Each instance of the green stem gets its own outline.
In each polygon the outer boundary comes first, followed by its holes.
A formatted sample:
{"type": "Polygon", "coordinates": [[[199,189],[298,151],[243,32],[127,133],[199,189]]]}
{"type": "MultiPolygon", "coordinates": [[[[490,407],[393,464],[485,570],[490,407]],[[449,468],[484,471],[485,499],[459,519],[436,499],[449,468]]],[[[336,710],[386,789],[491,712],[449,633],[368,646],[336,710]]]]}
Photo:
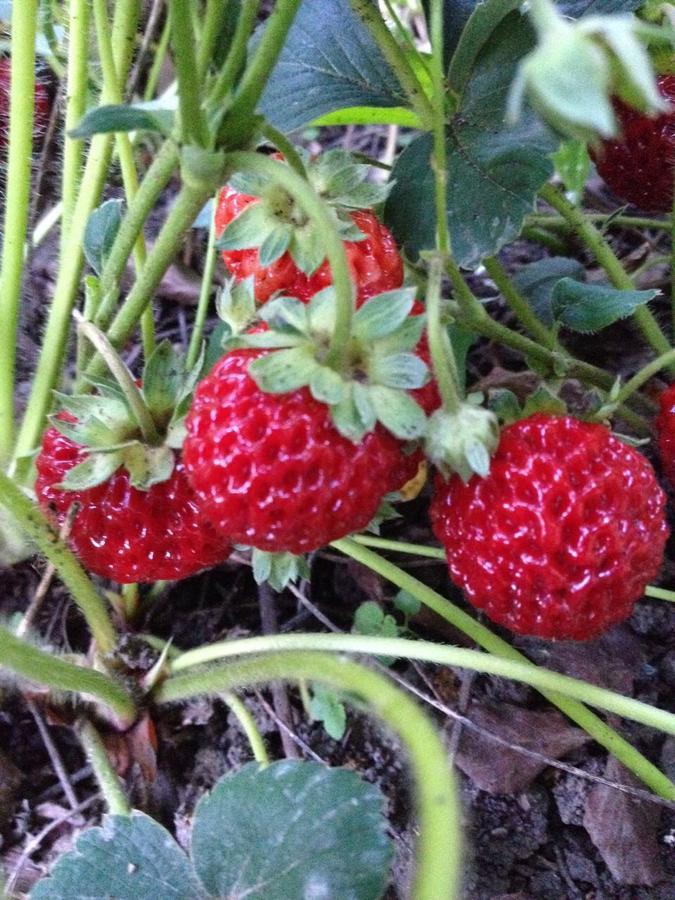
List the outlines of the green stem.
{"type": "Polygon", "coordinates": [[[434,900],[459,897],[462,855],[460,824],[461,816],[456,789],[443,744],[429,718],[414,701],[379,674],[353,662],[315,653],[284,653],[231,662],[224,666],[170,678],[160,686],[155,699],[160,703],[184,700],[198,694],[209,694],[256,685],[277,679],[290,680],[306,679],[326,684],[347,694],[347,699],[354,695],[362,699],[382,721],[398,735],[407,750],[415,780],[417,817],[419,829],[416,878],[411,893],[417,900],[434,900]]]}
{"type": "Polygon", "coordinates": [[[153,61],[147,77],[146,85],[144,90],[143,99],[146,101],[153,99],[161,75],[162,69],[169,45],[171,32],[171,24],[169,18],[167,17],[159,40],[155,49],[153,61]]]}
{"type": "Polygon", "coordinates": [[[478,651],[412,639],[342,634],[309,633],[267,636],[225,641],[186,652],[172,661],[170,670],[175,674],[198,665],[238,656],[297,651],[353,653],[417,660],[455,668],[467,669],[524,683],[543,691],[551,692],[587,702],[596,707],[671,734],[675,734],[675,714],[572,677],[535,666],[529,662],[521,662],[478,651]]]}
{"type": "Polygon", "coordinates": [[[69,231],[81,177],[84,148],[84,140],[69,138],[69,134],[79,122],[86,111],[87,93],[87,69],[89,46],[89,6],[87,0],[70,0],[69,14],[68,41],[67,97],[66,106],[63,153],[62,186],[61,255],[63,256],[66,244],[69,240],[69,231]]]}
{"type": "Polygon", "coordinates": [[[529,331],[536,340],[551,351],[559,350],[555,337],[552,333],[539,319],[532,310],[529,304],[518,290],[497,258],[493,256],[484,259],[483,263],[488,274],[521,324],[529,331]]]}
{"type": "MultiPolygon", "coordinates": [[[[189,346],[186,358],[186,367],[189,371],[196,363],[200,353],[203,331],[213,288],[213,277],[217,259],[217,255],[215,247],[216,237],[214,215],[212,215],[209,230],[208,242],[197,309],[189,346]]],[[[218,201],[215,197],[214,204],[218,201]]]]}
{"type": "Polygon", "coordinates": [[[369,0],[350,0],[351,7],[375,40],[385,58],[395,73],[412,107],[417,114],[424,130],[433,130],[434,110],[404,52],[387,26],[376,4],[369,0]]]}
{"type": "Polygon", "coordinates": [[[663,600],[671,602],[675,602],[675,592],[673,591],[653,586],[648,586],[645,590],[645,596],[651,598],[663,600]]]}
{"type": "MultiPolygon", "coordinates": [[[[573,205],[551,184],[546,184],[540,191],[540,196],[569,222],[579,237],[593,254],[608,276],[612,284],[619,290],[635,290],[632,280],[604,237],[586,217],[583,211],[573,205]]],[[[635,320],[646,340],[657,353],[662,354],[668,351],[671,345],[663,333],[657,321],[649,309],[641,305],[634,313],[635,320]]]]}
{"type": "Polygon", "coordinates": [[[282,153],[288,165],[302,177],[306,179],[307,175],[305,166],[300,156],[292,142],[280,131],[272,126],[269,122],[264,121],[259,128],[263,136],[282,153]]]}
{"type": "Polygon", "coordinates": [[[0,271],[0,378],[0,465],[11,457],[15,437],[14,404],[16,345],[30,201],[35,81],[35,46],[38,11],[38,0],[25,0],[12,5],[12,22],[9,142],[2,256],[0,271]]]}
{"type": "Polygon", "coordinates": [[[672,367],[675,363],[675,349],[672,349],[651,361],[635,374],[621,389],[617,397],[617,403],[623,403],[644,385],[648,381],[655,375],[663,369],[672,367]]]}
{"type": "Polygon", "coordinates": [[[201,90],[202,82],[199,75],[195,45],[195,37],[190,10],[195,0],[169,0],[168,5],[171,24],[171,42],[173,49],[173,56],[178,82],[178,93],[180,113],[181,142],[185,144],[194,144],[204,147],[208,145],[209,135],[201,106],[201,90]]]}
{"type": "Polygon", "coordinates": [[[232,170],[258,174],[278,184],[291,195],[320,231],[330,266],[336,297],[336,321],[325,363],[339,369],[344,366],[350,337],[354,302],[353,287],[343,242],[325,206],[311,185],[285,164],[260,154],[249,152],[235,152],[227,155],[227,161],[232,170]]]}
{"type": "MultiPolygon", "coordinates": [[[[30,456],[38,445],[52,401],[52,391],[56,387],[63,364],[72,310],[77,297],[84,262],[83,245],[84,233],[90,214],[99,203],[110,161],[112,146],[112,135],[95,135],[92,140],[69,232],[70,238],[61,257],[47,324],[29,399],[19,433],[14,456],[14,468],[18,477],[25,480],[31,471],[30,456]]],[[[117,0],[113,29],[113,44],[116,52],[115,65],[122,81],[127,77],[139,9],[138,0],[117,0]]]]}
{"type": "Polygon", "coordinates": [[[217,41],[228,14],[231,14],[231,0],[207,0],[202,31],[197,54],[197,62],[198,80],[202,84],[207,74],[214,54],[217,41]]]}
{"type": "MultiPolygon", "coordinates": [[[[120,105],[123,101],[123,95],[115,65],[108,21],[106,0],[93,0],[95,24],[105,92],[111,103],[120,105]]],[[[138,192],[138,180],[132,146],[128,133],[116,133],[115,138],[116,147],[121,168],[127,204],[130,204],[138,192]]],[[[151,305],[149,306],[142,319],[144,354],[147,360],[155,348],[154,321],[151,305]]],[[[144,235],[141,230],[134,248],[134,256],[136,272],[141,272],[147,257],[144,235]]]]}
{"type": "Polygon", "coordinates": [[[245,70],[232,103],[223,120],[218,137],[223,146],[230,148],[239,148],[247,142],[255,129],[255,111],[271,73],[278,59],[300,4],[302,0],[286,0],[274,4],[271,15],[266,21],[263,34],[245,70]]]}
{"type": "MultiPolygon", "coordinates": [[[[115,349],[119,350],[129,338],[151,300],[163,276],[175,257],[187,231],[191,226],[200,210],[212,192],[212,185],[191,185],[185,184],[182,188],[139,275],[125,301],[107,330],[109,341],[115,349]]],[[[92,377],[100,376],[105,370],[105,362],[97,355],[92,360],[86,370],[86,375],[92,377]]]]}
{"type": "Polygon", "coordinates": [[[77,726],[77,733],[105,800],[110,815],[131,816],[131,809],[119,778],[112,766],[104,744],[96,728],[87,720],[81,720],[77,726]]]}
{"type": "Polygon", "coordinates": [[[234,85],[236,79],[239,75],[246,59],[249,38],[256,23],[260,0],[241,0],[239,14],[231,45],[224,63],[209,97],[209,106],[220,114],[234,85]]]}
{"type": "Polygon", "coordinates": [[[437,383],[442,400],[444,411],[453,414],[459,411],[462,401],[454,356],[441,321],[441,295],[443,264],[443,257],[436,253],[431,261],[427,286],[426,303],[428,341],[434,377],[437,383]]]}
{"type": "Polygon", "coordinates": [[[134,702],[121,685],[110,677],[93,669],[78,665],[42,650],[32,644],[18,638],[7,629],[0,625],[0,666],[33,683],[47,686],[56,691],[66,691],[81,696],[88,695],[94,698],[108,708],[116,725],[121,728],[128,728],[136,719],[136,710],[134,702]]]}
{"type": "MultiPolygon", "coordinates": [[[[632,227],[640,229],[649,229],[670,230],[670,221],[666,219],[659,219],[602,213],[585,213],[585,218],[589,221],[598,225],[601,230],[611,227],[632,227]]],[[[526,225],[543,226],[547,228],[558,228],[571,231],[573,227],[565,217],[561,216],[543,213],[538,213],[527,216],[525,221],[526,225]]]]}
{"type": "MultiPolygon", "coordinates": [[[[349,539],[333,542],[334,547],[376,572],[394,584],[410,593],[488,652],[496,656],[533,666],[525,656],[442,596],[378,555],[349,539]]],[[[627,741],[581,703],[543,689],[542,694],[611,753],[656,793],[669,799],[675,798],[675,789],[668,779],[627,741]]]]}
{"type": "Polygon", "coordinates": [[[116,644],[116,635],[106,605],[74,555],[60,540],[41,510],[28,499],[9,477],[0,471],[0,505],[4,506],[57,571],[61,579],[72,595],[84,616],[101,653],[105,654],[111,652],[116,644]]]}
{"type": "Polygon", "coordinates": [[[233,692],[224,692],[223,699],[237,719],[249,742],[255,760],[262,765],[267,765],[270,761],[265,745],[264,740],[257,726],[254,718],[244,703],[233,692]]]}

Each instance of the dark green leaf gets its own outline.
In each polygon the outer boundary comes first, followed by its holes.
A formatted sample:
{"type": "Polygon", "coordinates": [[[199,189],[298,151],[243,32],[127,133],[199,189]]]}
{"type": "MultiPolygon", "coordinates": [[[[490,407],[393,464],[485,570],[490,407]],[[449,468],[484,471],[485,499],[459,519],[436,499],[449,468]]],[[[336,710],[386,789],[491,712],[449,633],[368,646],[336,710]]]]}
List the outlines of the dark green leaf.
{"type": "Polygon", "coordinates": [[[144,370],[142,392],[157,425],[161,427],[170,418],[177,401],[184,374],[182,361],[169,341],[165,340],[157,346],[148,360],[144,370]]]}
{"type": "Polygon", "coordinates": [[[502,424],[509,424],[518,420],[522,417],[522,412],[520,404],[516,395],[511,391],[507,389],[498,389],[490,393],[489,404],[489,409],[495,413],[502,424]]]}
{"type": "Polygon", "coordinates": [[[563,0],[557,3],[557,5],[562,13],[573,18],[577,18],[589,14],[594,15],[624,12],[633,12],[641,6],[644,0],[563,0]]]}
{"type": "Polygon", "coordinates": [[[119,105],[106,105],[95,108],[87,112],[76,128],[69,133],[72,138],[85,138],[101,133],[140,131],[159,132],[168,136],[173,128],[175,113],[173,109],[162,108],[155,104],[138,104],[133,106],[119,105]]]}
{"type": "Polygon", "coordinates": [[[466,24],[459,39],[449,67],[449,82],[453,91],[461,95],[474,69],[477,58],[500,24],[508,15],[518,9],[522,0],[483,0],[483,2],[473,4],[473,10],[467,18],[466,24]]]}
{"type": "Polygon", "coordinates": [[[192,837],[192,851],[195,867],[207,891],[214,897],[284,900],[315,897],[324,900],[377,900],[384,891],[391,854],[382,814],[383,798],[379,791],[348,770],[327,768],[317,763],[286,760],[261,769],[255,764],[249,764],[235,774],[224,777],[197,806],[192,837]]]}
{"type": "Polygon", "coordinates": [[[352,9],[348,0],[304,0],[292,26],[278,62],[262,96],[260,111],[277,127],[285,131],[292,131],[334,110],[363,106],[380,108],[407,106],[407,100],[394,74],[375,43],[352,9]]]}
{"type": "Polygon", "coordinates": [[[585,277],[585,267],[576,260],[564,257],[548,257],[524,266],[517,272],[513,278],[514,283],[520,292],[529,302],[537,316],[549,327],[553,325],[554,318],[552,308],[553,288],[563,278],[572,278],[579,281],[583,281],[585,277]]]}
{"type": "MultiPolygon", "coordinates": [[[[448,217],[454,254],[462,267],[475,267],[485,255],[493,254],[519,234],[524,217],[532,211],[537,192],[553,171],[550,155],[559,143],[530,111],[525,112],[515,127],[505,127],[504,120],[507,96],[519,59],[533,47],[533,34],[527,19],[518,12],[511,12],[499,25],[476,58],[475,67],[464,90],[461,107],[451,120],[448,130],[448,217]]],[[[429,135],[423,135],[414,140],[399,157],[392,174],[396,182],[385,209],[385,218],[399,241],[413,257],[435,245],[434,179],[431,164],[432,141],[429,135]]]]}
{"type": "Polygon", "coordinates": [[[106,201],[91,213],[86,225],[83,242],[83,249],[88,263],[96,273],[100,274],[118,233],[122,219],[123,201],[115,199],[106,201]]]}
{"type": "Polygon", "coordinates": [[[593,285],[581,283],[570,278],[564,278],[555,285],[553,293],[553,312],[556,319],[568,328],[584,333],[596,332],[621,319],[629,316],[639,307],[649,302],[659,294],[659,290],[635,291],[618,290],[607,285],[593,285]]]}
{"type": "Polygon", "coordinates": [[[454,355],[460,382],[460,387],[463,391],[466,386],[466,361],[469,350],[478,337],[473,333],[455,325],[448,325],[447,332],[454,355]]]}
{"type": "Polygon", "coordinates": [[[340,698],[332,689],[320,684],[312,685],[312,695],[310,705],[310,712],[313,719],[322,723],[328,735],[335,740],[341,740],[345,733],[346,727],[346,712],[345,707],[340,698]]]}
{"type": "MultiPolygon", "coordinates": [[[[472,12],[480,0],[444,0],[444,59],[447,64],[458,43],[462,32],[472,12]]],[[[422,4],[429,23],[431,0],[422,0],[422,4]]]]}
{"type": "Polygon", "coordinates": [[[139,811],[129,817],[108,817],[103,826],[85,830],[77,841],[74,850],[60,857],[50,877],[38,882],[31,892],[31,900],[122,900],[201,900],[207,896],[197,879],[187,858],[169,833],[154,820],[139,811]]]}

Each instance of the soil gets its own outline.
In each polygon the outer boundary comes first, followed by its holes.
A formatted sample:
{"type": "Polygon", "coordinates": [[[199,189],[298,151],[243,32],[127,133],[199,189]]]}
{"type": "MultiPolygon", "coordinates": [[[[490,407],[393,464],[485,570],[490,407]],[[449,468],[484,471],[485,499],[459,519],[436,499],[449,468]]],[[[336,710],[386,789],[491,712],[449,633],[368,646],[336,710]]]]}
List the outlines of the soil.
{"type": "MultiPolygon", "coordinates": [[[[626,772],[530,689],[498,679],[420,665],[395,664],[390,674],[419,696],[444,733],[458,768],[465,814],[466,866],[466,900],[675,900],[675,806],[648,795],[626,772]]],[[[0,682],[0,859],[14,896],[23,896],[84,828],[99,822],[104,808],[73,732],[45,709],[39,696],[26,700],[0,682]]],[[[135,806],[154,816],[184,842],[194,803],[223,774],[250,760],[250,749],[237,723],[222,702],[201,700],[153,714],[158,739],[156,760],[146,740],[144,758],[127,764],[126,780],[135,806]]],[[[388,899],[407,897],[415,837],[405,761],[395,742],[364,717],[351,713],[343,740],[330,739],[321,724],[309,722],[295,690],[287,690],[291,718],[284,723],[282,698],[267,691],[245,695],[274,757],[295,754],[353,768],[383,789],[396,855],[388,899]]],[[[675,607],[662,601],[643,601],[630,621],[594,643],[583,645],[518,642],[533,660],[672,710],[675,681],[675,607]]],[[[170,587],[156,597],[144,592],[141,611],[128,635],[128,660],[143,669],[154,661],[139,653],[133,633],[153,633],[184,649],[230,636],[261,633],[261,612],[269,598],[258,592],[245,561],[231,561],[217,569],[170,587]]],[[[373,599],[394,614],[391,587],[364,568],[324,551],[312,559],[312,576],[300,599],[288,592],[274,598],[279,631],[324,630],[315,610],[336,629],[350,631],[358,604],[373,599]]],[[[197,298],[204,232],[195,232],[161,287],[157,300],[158,334],[184,346],[197,298]]],[[[57,246],[51,237],[33,255],[27,280],[17,399],[24,402],[54,272],[57,246]]],[[[35,623],[42,642],[63,649],[86,653],[87,635],[82,620],[62,587],[53,585],[35,623]]],[[[514,353],[479,341],[469,357],[469,383],[530,390],[537,378],[514,353]]],[[[574,351],[590,361],[628,373],[640,364],[640,345],[627,325],[603,331],[603,340],[574,339],[574,351]]],[[[36,559],[0,573],[0,615],[6,620],[26,609],[42,576],[43,564],[36,559]]],[[[675,739],[626,722],[611,723],[675,779],[675,739]]],[[[402,518],[384,526],[385,535],[430,544],[426,493],[401,508],[402,518]]],[[[443,563],[397,558],[396,562],[461,605],[443,563]]],[[[466,644],[466,638],[424,610],[409,624],[414,633],[428,639],[466,644]]],[[[662,252],[659,238],[625,230],[614,238],[622,255],[662,252]]],[[[373,129],[347,132],[350,147],[375,156],[383,150],[385,135],[373,129]]],[[[520,241],[501,254],[506,267],[514,269],[549,252],[520,241]]],[[[493,286],[479,273],[471,277],[474,291],[485,299],[496,297],[493,286]]],[[[598,210],[612,203],[596,189],[589,198],[598,210]]],[[[176,187],[169,188],[153,220],[155,228],[176,187]]],[[[675,567],[671,546],[663,582],[670,585],[675,567]]],[[[497,298],[490,311],[508,322],[510,316],[497,298]]],[[[49,172],[37,212],[49,207],[49,172]]],[[[592,264],[570,240],[566,251],[584,260],[592,272],[592,264]]],[[[569,385],[569,395],[584,403],[577,386],[569,385]]],[[[128,361],[138,359],[138,347],[129,347],[128,361]]],[[[345,139],[337,131],[327,141],[345,139]]]]}

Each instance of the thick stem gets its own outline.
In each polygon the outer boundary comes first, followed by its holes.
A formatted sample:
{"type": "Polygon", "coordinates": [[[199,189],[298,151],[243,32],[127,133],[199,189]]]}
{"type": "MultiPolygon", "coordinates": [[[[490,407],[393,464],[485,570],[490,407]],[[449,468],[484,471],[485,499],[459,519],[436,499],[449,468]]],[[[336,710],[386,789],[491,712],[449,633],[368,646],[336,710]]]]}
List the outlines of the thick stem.
{"type": "Polygon", "coordinates": [[[354,695],[362,699],[375,714],[400,737],[408,754],[414,775],[419,836],[417,850],[417,871],[411,894],[418,900],[436,900],[440,897],[458,898],[461,873],[461,816],[456,789],[443,744],[430,720],[417,704],[382,676],[356,663],[316,653],[285,653],[232,662],[220,667],[170,678],[160,687],[155,699],[160,703],[187,699],[197,694],[211,694],[250,686],[278,679],[297,681],[303,679],[324,683],[347,693],[347,699],[354,695]]]}
{"type": "Polygon", "coordinates": [[[82,118],[86,110],[87,94],[87,68],[89,45],[89,5],[87,0],[70,0],[69,14],[68,43],[67,96],[63,149],[62,188],[61,252],[63,257],[66,243],[69,239],[69,229],[80,183],[84,149],[84,140],[69,138],[68,134],[73,130],[82,118]]]}
{"type": "Polygon", "coordinates": [[[178,92],[180,115],[181,142],[185,144],[194,144],[204,147],[208,146],[209,136],[201,105],[201,83],[197,61],[193,24],[190,11],[194,0],[169,0],[168,6],[171,25],[171,42],[173,50],[173,56],[178,82],[178,92]]]}
{"type": "Polygon", "coordinates": [[[496,656],[483,652],[417,640],[342,634],[316,634],[312,633],[269,636],[227,641],[186,652],[172,661],[171,669],[174,674],[203,663],[231,657],[288,651],[344,652],[418,660],[455,668],[467,669],[510,679],[543,690],[586,701],[594,706],[670,734],[675,734],[675,714],[581,680],[523,662],[496,656]]]}
{"type": "Polygon", "coordinates": [[[255,111],[271,73],[277,61],[300,4],[302,0],[286,0],[275,4],[271,14],[266,22],[263,34],[239,84],[234,100],[223,121],[218,136],[224,147],[239,148],[249,139],[255,127],[255,111]]]}
{"type": "Polygon", "coordinates": [[[430,131],[433,127],[433,108],[405,54],[390,31],[381,15],[377,5],[370,0],[350,0],[351,7],[370,33],[397,77],[412,107],[418,115],[423,128],[430,131]]]}
{"type": "Polygon", "coordinates": [[[231,0],[207,0],[202,30],[197,55],[198,81],[202,84],[207,74],[214,54],[217,41],[227,16],[231,14],[231,0]]]}
{"type": "MultiPolygon", "coordinates": [[[[622,290],[635,290],[634,284],[618,258],[602,235],[586,217],[583,212],[572,204],[551,184],[546,184],[540,191],[540,196],[569,222],[579,237],[593,254],[608,276],[615,288],[622,290]]],[[[636,323],[642,332],[645,339],[657,353],[662,354],[668,351],[671,346],[652,313],[646,307],[640,306],[633,315],[636,323]]]]}
{"type": "Polygon", "coordinates": [[[441,317],[441,294],[443,263],[443,257],[435,254],[430,265],[426,298],[427,324],[427,332],[433,372],[442,400],[444,410],[451,414],[459,412],[462,402],[456,366],[452,349],[443,328],[441,317]]]}
{"type": "Polygon", "coordinates": [[[35,44],[38,13],[38,0],[25,0],[12,5],[12,25],[9,142],[3,241],[0,274],[0,318],[2,325],[0,332],[0,465],[11,457],[15,437],[14,400],[16,345],[24,261],[24,255],[30,203],[35,81],[35,44]]]}
{"type": "MultiPolygon", "coordinates": [[[[344,539],[333,544],[336,548],[379,574],[394,584],[410,593],[488,652],[500,657],[532,665],[525,656],[445,598],[380,556],[348,539],[344,539]]],[[[543,689],[541,693],[639,777],[658,795],[671,799],[675,798],[675,789],[668,779],[627,741],[581,703],[543,689]]]]}
{"type": "Polygon", "coordinates": [[[87,719],[80,721],[77,726],[77,733],[105,800],[110,815],[116,815],[127,816],[131,815],[131,809],[121,784],[120,780],[112,766],[104,744],[97,730],[87,719]]]}
{"type": "Polygon", "coordinates": [[[335,325],[325,362],[340,370],[344,364],[350,338],[354,299],[353,287],[343,242],[326,208],[312,186],[287,165],[260,154],[249,152],[234,152],[227,155],[227,161],[232,170],[259,174],[278,184],[289,193],[321,232],[331,270],[336,297],[336,316],[335,325]]]}
{"type": "Polygon", "coordinates": [[[105,602],[99,594],[72,552],[61,542],[40,509],[29,500],[10,478],[0,471],[0,505],[4,506],[57,571],[61,579],[72,595],[84,616],[101,653],[108,653],[116,646],[116,635],[105,602]]]}
{"type": "Polygon", "coordinates": [[[246,59],[248,41],[255,25],[260,4],[260,0],[241,0],[239,14],[231,45],[228,54],[209,97],[209,106],[217,112],[227,100],[246,59]]]}
{"type": "Polygon", "coordinates": [[[271,125],[269,122],[263,121],[260,127],[260,131],[264,137],[282,153],[289,166],[303,178],[307,179],[307,172],[303,162],[293,143],[280,131],[271,125]]]}
{"type": "MultiPolygon", "coordinates": [[[[122,347],[133,331],[151,300],[161,280],[177,253],[187,231],[211,193],[211,185],[196,186],[184,185],[181,190],[148,257],[145,265],[135,282],[123,305],[108,328],[108,337],[113,347],[118,350],[122,347]]],[[[86,375],[93,377],[100,376],[105,370],[105,363],[99,356],[95,356],[87,367],[86,375]]]]}
{"type": "Polygon", "coordinates": [[[223,699],[237,719],[249,742],[255,760],[262,765],[267,765],[270,761],[265,745],[264,740],[257,726],[254,718],[244,703],[233,692],[227,692],[223,694],[223,699]]]}
{"type": "Polygon", "coordinates": [[[552,351],[559,350],[555,337],[552,333],[539,319],[534,313],[528,303],[518,290],[499,261],[496,257],[487,257],[483,263],[488,274],[518,320],[531,334],[542,345],[552,351]]]}
{"type": "Polygon", "coordinates": [[[115,724],[121,728],[128,728],[136,719],[136,710],[134,702],[121,685],[110,677],[98,671],[78,665],[42,650],[32,644],[18,638],[7,629],[0,625],[0,666],[8,670],[34,684],[44,685],[56,691],[66,691],[82,697],[87,695],[107,707],[115,724]]]}
{"type": "MultiPolygon", "coordinates": [[[[190,370],[196,363],[201,349],[203,331],[211,297],[213,285],[213,278],[217,257],[215,247],[216,239],[214,215],[212,215],[209,230],[208,242],[205,259],[199,299],[186,360],[186,369],[190,370]]],[[[213,199],[215,204],[218,199],[213,199]]]]}

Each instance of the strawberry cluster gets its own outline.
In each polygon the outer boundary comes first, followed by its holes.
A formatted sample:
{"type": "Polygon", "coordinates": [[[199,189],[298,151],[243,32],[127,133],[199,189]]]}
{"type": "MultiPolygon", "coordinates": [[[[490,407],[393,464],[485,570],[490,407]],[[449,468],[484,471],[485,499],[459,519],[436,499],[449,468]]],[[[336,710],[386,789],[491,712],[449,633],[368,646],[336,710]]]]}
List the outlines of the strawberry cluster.
{"type": "MultiPolygon", "coordinates": [[[[446,551],[451,576],[474,605],[513,631],[554,639],[588,639],[627,617],[661,564],[667,533],[664,495],[646,458],[601,426],[558,415],[536,414],[499,429],[493,413],[467,402],[451,412],[443,409],[437,386],[430,374],[424,308],[403,285],[403,264],[392,237],[369,206],[382,199],[387,190],[362,181],[341,150],[307,162],[308,176],[329,206],[341,233],[352,275],[356,303],[351,336],[338,365],[328,358],[337,315],[330,270],[314,227],[283,191],[252,178],[238,179],[221,191],[216,216],[221,251],[233,279],[218,309],[226,324],[225,354],[197,385],[195,373],[185,373],[166,346],[147,362],[140,391],[155,427],[153,446],[144,445],[125,395],[109,382],[97,382],[98,395],[69,399],[46,435],[38,462],[37,497],[62,522],[76,503],[70,542],[91,571],[123,582],[182,578],[225,558],[234,544],[253,548],[255,566],[269,578],[278,557],[289,574],[288,554],[305,554],[370,525],[383,501],[415,476],[426,456],[437,468],[431,511],[432,529],[446,551]]],[[[662,453],[671,460],[675,443],[675,399],[665,397],[660,425],[662,453]]]]}

